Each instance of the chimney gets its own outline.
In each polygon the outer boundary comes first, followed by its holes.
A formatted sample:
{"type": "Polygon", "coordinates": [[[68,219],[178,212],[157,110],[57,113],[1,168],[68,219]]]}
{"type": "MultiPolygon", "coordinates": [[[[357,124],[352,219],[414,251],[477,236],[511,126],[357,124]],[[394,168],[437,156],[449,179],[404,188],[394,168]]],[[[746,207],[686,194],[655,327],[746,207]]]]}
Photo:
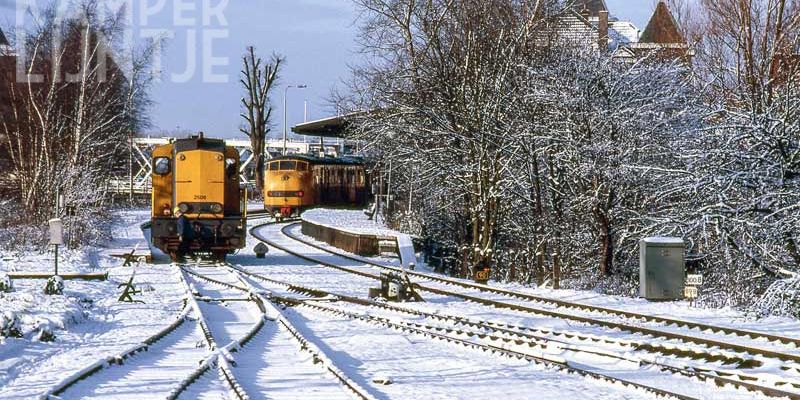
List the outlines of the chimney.
{"type": "Polygon", "coordinates": [[[584,3],[584,6],[580,13],[582,17],[588,21],[591,16],[592,15],[584,3]]]}
{"type": "Polygon", "coordinates": [[[609,16],[609,12],[606,10],[599,10],[598,33],[599,40],[598,43],[600,51],[608,51],[608,46],[609,40],[608,36],[609,16]]]}

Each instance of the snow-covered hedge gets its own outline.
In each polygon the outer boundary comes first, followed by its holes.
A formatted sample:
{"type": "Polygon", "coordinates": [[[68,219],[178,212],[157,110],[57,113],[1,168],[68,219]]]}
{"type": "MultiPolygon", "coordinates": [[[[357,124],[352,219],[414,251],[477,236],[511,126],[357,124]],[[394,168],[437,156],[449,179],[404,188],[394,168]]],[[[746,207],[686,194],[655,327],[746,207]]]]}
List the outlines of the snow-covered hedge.
{"type": "Polygon", "coordinates": [[[48,279],[44,290],[45,294],[52,295],[62,295],[64,287],[64,282],[62,277],[56,275],[49,278],[48,279]]]}
{"type": "Polygon", "coordinates": [[[43,342],[50,342],[55,340],[56,336],[54,332],[55,328],[51,322],[45,319],[37,319],[34,325],[35,333],[35,340],[43,342]]]}
{"type": "Polygon", "coordinates": [[[0,337],[21,337],[22,333],[18,316],[14,313],[10,311],[4,311],[0,316],[0,337]]]}
{"type": "Polygon", "coordinates": [[[775,315],[792,316],[800,319],[800,277],[779,280],[772,284],[764,294],[751,309],[760,316],[775,315]]]}
{"type": "Polygon", "coordinates": [[[13,283],[11,279],[6,273],[2,272],[0,272],[0,292],[9,292],[13,290],[13,283]]]}

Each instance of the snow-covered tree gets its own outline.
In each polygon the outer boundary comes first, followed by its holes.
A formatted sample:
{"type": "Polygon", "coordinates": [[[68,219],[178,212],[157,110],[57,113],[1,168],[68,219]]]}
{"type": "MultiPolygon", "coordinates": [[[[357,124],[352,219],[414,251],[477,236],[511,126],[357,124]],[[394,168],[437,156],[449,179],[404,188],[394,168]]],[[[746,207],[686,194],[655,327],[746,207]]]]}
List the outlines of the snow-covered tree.
{"type": "Polygon", "coordinates": [[[4,135],[3,152],[9,156],[11,170],[3,173],[12,177],[16,189],[14,194],[24,212],[24,222],[40,223],[53,215],[56,193],[61,195],[66,206],[70,206],[70,223],[75,222],[72,239],[80,239],[79,232],[96,225],[96,221],[86,220],[79,224],[83,217],[96,218],[108,200],[107,191],[108,181],[115,168],[127,163],[128,139],[147,122],[144,110],[148,104],[146,88],[152,77],[148,68],[155,47],[152,42],[133,49],[123,47],[124,15],[116,11],[104,13],[99,3],[88,1],[74,4],[67,16],[53,6],[36,15],[37,23],[16,34],[17,64],[23,67],[20,71],[5,71],[2,90],[8,91],[11,100],[6,112],[0,113],[0,129],[4,135]]]}

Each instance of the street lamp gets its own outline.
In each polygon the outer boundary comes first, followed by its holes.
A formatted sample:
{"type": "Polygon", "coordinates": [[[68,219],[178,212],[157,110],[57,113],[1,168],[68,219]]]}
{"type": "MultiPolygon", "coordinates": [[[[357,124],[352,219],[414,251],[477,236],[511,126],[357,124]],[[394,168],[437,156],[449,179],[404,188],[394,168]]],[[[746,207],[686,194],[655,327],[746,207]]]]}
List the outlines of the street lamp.
{"type": "Polygon", "coordinates": [[[284,106],[284,118],[283,141],[283,155],[286,155],[287,149],[287,93],[290,88],[294,88],[301,89],[307,88],[307,85],[303,84],[299,85],[289,85],[285,87],[283,100],[284,106]]]}

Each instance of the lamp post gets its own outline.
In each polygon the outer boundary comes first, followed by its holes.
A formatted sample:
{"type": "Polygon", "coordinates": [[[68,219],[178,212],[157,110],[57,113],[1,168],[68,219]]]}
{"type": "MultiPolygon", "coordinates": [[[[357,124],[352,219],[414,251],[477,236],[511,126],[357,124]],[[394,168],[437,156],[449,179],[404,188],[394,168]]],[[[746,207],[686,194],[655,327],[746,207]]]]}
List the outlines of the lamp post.
{"type": "Polygon", "coordinates": [[[299,85],[289,85],[285,87],[283,100],[284,110],[284,119],[283,140],[283,155],[286,155],[287,149],[287,93],[290,88],[304,89],[308,85],[303,84],[299,85]]]}

